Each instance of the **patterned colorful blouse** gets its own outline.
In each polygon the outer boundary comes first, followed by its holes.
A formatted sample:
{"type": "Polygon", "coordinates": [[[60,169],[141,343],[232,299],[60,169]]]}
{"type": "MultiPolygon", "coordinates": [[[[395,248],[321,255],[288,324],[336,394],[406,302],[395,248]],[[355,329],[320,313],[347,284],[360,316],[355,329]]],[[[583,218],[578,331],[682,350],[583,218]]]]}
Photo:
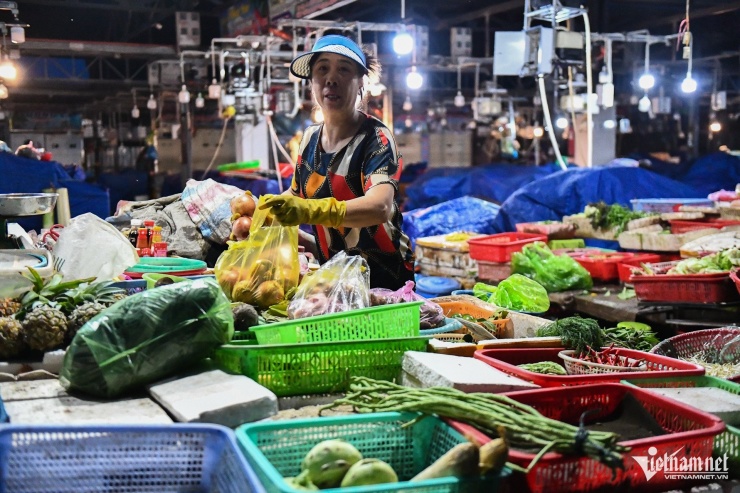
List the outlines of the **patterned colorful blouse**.
{"type": "MultiPolygon", "coordinates": [[[[397,178],[400,174],[402,161],[390,130],[380,120],[367,116],[357,133],[347,145],[335,153],[326,153],[321,150],[320,139],[323,124],[310,125],[305,131],[301,145],[291,188],[294,194],[307,199],[333,197],[342,202],[363,196],[371,187],[388,183],[398,192],[397,178]]],[[[401,230],[403,219],[394,195],[392,220],[380,225],[360,228],[332,228],[319,225],[313,227],[322,264],[341,250],[350,255],[361,254],[368,262],[371,275],[371,287],[401,288],[407,280],[413,280],[413,256],[408,238],[401,230]]]]}

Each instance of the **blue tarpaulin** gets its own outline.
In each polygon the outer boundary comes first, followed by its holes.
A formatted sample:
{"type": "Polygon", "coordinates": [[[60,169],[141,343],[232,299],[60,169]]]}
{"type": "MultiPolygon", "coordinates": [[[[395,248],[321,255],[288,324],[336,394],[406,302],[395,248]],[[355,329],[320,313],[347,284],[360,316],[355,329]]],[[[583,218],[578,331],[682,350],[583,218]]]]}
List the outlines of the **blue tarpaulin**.
{"type": "MultiPolygon", "coordinates": [[[[39,193],[48,188],[68,188],[71,213],[73,217],[86,212],[91,212],[103,218],[109,215],[107,191],[97,186],[78,181],[70,180],[70,176],[62,165],[56,162],[45,162],[27,158],[19,157],[9,153],[0,153],[0,193],[39,193]]],[[[41,216],[33,216],[20,219],[12,219],[17,222],[26,230],[34,229],[38,231],[42,225],[41,216]]]]}
{"type": "Polygon", "coordinates": [[[547,176],[560,169],[557,165],[534,166],[503,164],[492,164],[467,168],[441,168],[428,170],[410,185],[406,189],[406,201],[404,205],[404,210],[411,210],[423,207],[427,207],[463,196],[472,196],[498,203],[504,202],[511,194],[522,186],[540,178],[547,176]]]}
{"type": "Polygon", "coordinates": [[[603,201],[609,204],[617,203],[630,208],[630,200],[638,198],[694,198],[707,196],[695,188],[641,168],[628,166],[608,166],[588,169],[570,169],[553,174],[524,186],[511,195],[503,204],[494,225],[496,232],[514,231],[516,223],[546,220],[561,220],[563,216],[582,212],[586,205],[593,202],[603,201]]]}
{"type": "Polygon", "coordinates": [[[410,211],[403,214],[404,218],[403,229],[410,238],[414,247],[416,239],[431,236],[450,233],[456,231],[466,231],[480,233],[493,233],[494,221],[499,211],[499,206],[490,202],[472,197],[464,196],[426,208],[410,211]]]}

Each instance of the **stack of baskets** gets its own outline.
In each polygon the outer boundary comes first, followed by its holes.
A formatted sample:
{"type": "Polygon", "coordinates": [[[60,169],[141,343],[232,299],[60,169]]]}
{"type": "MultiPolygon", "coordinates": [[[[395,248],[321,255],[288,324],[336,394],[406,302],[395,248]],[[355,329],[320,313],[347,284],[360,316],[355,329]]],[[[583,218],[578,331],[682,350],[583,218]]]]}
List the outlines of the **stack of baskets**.
{"type": "Polygon", "coordinates": [[[407,351],[425,351],[428,336],[420,336],[420,302],[381,306],[288,321],[250,328],[249,333],[237,332],[232,343],[218,348],[214,357],[218,364],[227,371],[248,376],[280,396],[341,392],[347,390],[350,377],[361,376],[393,381],[400,371],[403,354],[407,351]]]}

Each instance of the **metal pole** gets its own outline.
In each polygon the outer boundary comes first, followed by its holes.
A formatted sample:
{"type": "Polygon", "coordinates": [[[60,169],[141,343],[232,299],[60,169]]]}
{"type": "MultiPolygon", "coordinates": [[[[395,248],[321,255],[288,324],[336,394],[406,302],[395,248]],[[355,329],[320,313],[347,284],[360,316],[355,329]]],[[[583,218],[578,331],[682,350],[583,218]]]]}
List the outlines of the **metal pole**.
{"type": "Polygon", "coordinates": [[[181,104],[179,137],[181,144],[181,160],[182,164],[181,173],[181,183],[183,190],[187,182],[192,176],[192,139],[188,123],[188,104],[181,104]]]}

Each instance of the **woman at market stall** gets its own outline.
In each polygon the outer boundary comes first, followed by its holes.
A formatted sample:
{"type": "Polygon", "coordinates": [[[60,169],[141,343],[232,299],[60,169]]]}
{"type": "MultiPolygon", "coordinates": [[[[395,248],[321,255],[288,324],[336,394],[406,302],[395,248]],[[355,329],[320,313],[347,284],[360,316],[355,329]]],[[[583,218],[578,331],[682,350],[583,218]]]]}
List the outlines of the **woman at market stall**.
{"type": "Polygon", "coordinates": [[[261,208],[268,208],[283,225],[312,224],[321,263],[325,262],[338,252],[344,251],[349,255],[360,255],[367,260],[370,270],[371,287],[397,289],[413,278],[413,257],[408,237],[401,231],[402,217],[396,199],[398,188],[396,177],[400,174],[401,162],[392,133],[382,122],[364,113],[360,108],[366,81],[379,76],[380,67],[375,57],[363,50],[351,39],[338,35],[326,35],[318,40],[311,51],[294,58],[289,69],[294,76],[310,80],[313,98],[323,114],[323,122],[308,127],[303,135],[291,188],[281,195],[269,195],[261,208]]]}

